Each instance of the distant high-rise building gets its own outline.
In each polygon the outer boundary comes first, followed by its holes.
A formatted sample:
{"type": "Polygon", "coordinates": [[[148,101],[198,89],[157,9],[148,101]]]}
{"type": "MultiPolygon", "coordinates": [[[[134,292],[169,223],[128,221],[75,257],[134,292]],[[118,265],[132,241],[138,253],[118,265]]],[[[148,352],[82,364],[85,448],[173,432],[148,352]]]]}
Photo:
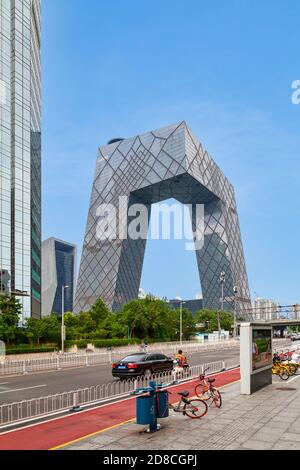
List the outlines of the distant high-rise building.
{"type": "Polygon", "coordinates": [[[280,317],[280,304],[274,301],[269,299],[258,298],[254,300],[253,311],[256,320],[270,320],[279,319],[280,317]]]}
{"type": "Polygon", "coordinates": [[[29,316],[39,318],[41,314],[41,120],[40,65],[41,33],[40,0],[0,0],[0,278],[0,290],[20,293],[19,299],[22,304],[23,319],[29,316]]]}
{"type": "Polygon", "coordinates": [[[291,307],[292,317],[290,318],[295,319],[300,319],[300,304],[298,303],[291,305],[291,307]]]}
{"type": "Polygon", "coordinates": [[[46,316],[52,313],[61,314],[62,310],[62,290],[64,286],[68,286],[64,291],[64,311],[73,311],[73,301],[75,288],[76,270],[76,245],[60,240],[53,238],[49,238],[42,243],[42,315],[46,316]]]}
{"type": "Polygon", "coordinates": [[[196,312],[203,309],[203,299],[179,300],[181,299],[170,299],[169,302],[170,307],[175,310],[180,308],[182,303],[182,308],[187,309],[195,316],[196,312]]]}

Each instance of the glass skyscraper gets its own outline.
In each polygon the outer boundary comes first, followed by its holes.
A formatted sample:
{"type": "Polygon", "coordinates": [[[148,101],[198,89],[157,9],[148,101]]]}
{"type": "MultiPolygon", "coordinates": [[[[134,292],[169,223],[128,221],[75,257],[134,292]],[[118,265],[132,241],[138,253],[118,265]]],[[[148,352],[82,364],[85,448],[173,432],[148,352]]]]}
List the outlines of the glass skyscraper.
{"type": "Polygon", "coordinates": [[[73,311],[73,301],[75,290],[76,268],[76,245],[60,240],[54,238],[50,238],[42,242],[42,315],[46,316],[52,313],[62,314],[62,289],[67,286],[64,290],[64,311],[73,311]]]}
{"type": "Polygon", "coordinates": [[[0,289],[21,294],[19,298],[23,306],[23,318],[29,316],[39,318],[41,314],[41,107],[40,84],[41,0],[0,0],[0,212],[0,289]]]}
{"type": "MultiPolygon", "coordinates": [[[[108,207],[119,208],[129,216],[131,208],[134,204],[142,204],[147,207],[150,221],[151,205],[172,198],[183,204],[198,205],[204,206],[202,246],[195,251],[203,298],[203,308],[221,309],[221,300],[226,310],[243,309],[251,306],[249,288],[235,197],[234,188],[218,166],[186,124],[183,122],[123,140],[116,140],[99,149],[80,266],[80,270],[76,292],[74,312],[87,311],[101,297],[113,311],[119,311],[124,303],[138,297],[142,269],[147,239],[127,236],[129,218],[124,224],[116,209],[116,226],[121,226],[124,236],[109,239],[101,238],[101,226],[103,215],[99,208],[108,207]],[[220,276],[224,271],[224,282],[221,286],[220,276]],[[235,295],[235,286],[238,290],[238,299],[235,295]]],[[[190,219],[194,233],[198,224],[194,209],[190,219]]],[[[158,270],[160,260],[156,262],[158,270]]]]}

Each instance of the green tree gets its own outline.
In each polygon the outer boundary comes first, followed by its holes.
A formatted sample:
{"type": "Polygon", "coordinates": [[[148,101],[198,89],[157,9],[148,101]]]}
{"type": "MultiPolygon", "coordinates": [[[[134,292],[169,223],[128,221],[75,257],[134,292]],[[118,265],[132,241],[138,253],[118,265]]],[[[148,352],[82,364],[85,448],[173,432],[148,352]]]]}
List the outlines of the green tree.
{"type": "MultiPolygon", "coordinates": [[[[195,320],[196,324],[199,323],[204,323],[204,327],[200,330],[204,332],[208,332],[218,331],[217,313],[219,312],[213,310],[209,310],[203,309],[205,310],[199,310],[195,315],[195,320]]],[[[227,331],[232,331],[233,319],[233,315],[229,312],[223,311],[219,311],[221,328],[227,331]]]]}
{"type": "Polygon", "coordinates": [[[146,315],[146,311],[144,303],[141,299],[136,299],[124,305],[120,314],[119,320],[122,325],[126,328],[128,328],[128,336],[131,338],[138,338],[145,337],[148,328],[149,322],[146,315]]]}
{"type": "Polygon", "coordinates": [[[103,322],[108,318],[110,317],[111,313],[102,299],[99,298],[91,308],[89,312],[92,319],[96,324],[97,325],[101,324],[101,322],[103,322]]]}
{"type": "Polygon", "coordinates": [[[148,295],[145,299],[137,299],[130,302],[123,306],[119,319],[124,328],[128,330],[129,336],[132,338],[139,338],[143,339],[147,338],[164,339],[169,339],[169,328],[168,323],[170,311],[168,304],[164,301],[148,295]]]}
{"type": "MultiPolygon", "coordinates": [[[[75,315],[71,312],[66,312],[64,315],[64,323],[67,329],[68,328],[77,328],[79,324],[78,318],[80,318],[76,315],[75,315]]],[[[61,321],[61,317],[59,317],[60,323],[61,321]]]]}
{"type": "Polygon", "coordinates": [[[76,330],[83,335],[84,338],[88,338],[90,333],[96,330],[96,326],[97,327],[96,323],[92,318],[89,312],[80,312],[77,316],[77,320],[78,322],[76,330]]]}
{"type": "Polygon", "coordinates": [[[52,314],[43,318],[42,320],[45,327],[43,336],[41,339],[46,342],[54,343],[58,343],[60,341],[61,329],[61,318],[56,315],[57,314],[52,313],[52,314]]]}
{"type": "Polygon", "coordinates": [[[0,296],[0,339],[9,344],[14,342],[16,340],[18,331],[18,324],[22,309],[22,306],[18,299],[13,296],[9,294],[1,293],[0,296]]]}
{"type": "Polygon", "coordinates": [[[15,298],[15,297],[8,294],[0,294],[0,313],[2,316],[6,324],[10,326],[17,326],[22,309],[22,306],[19,300],[15,298]]]}
{"type": "MultiPolygon", "coordinates": [[[[170,339],[173,341],[177,341],[180,340],[180,308],[175,310],[170,310],[169,314],[168,327],[170,335],[170,339]]],[[[195,333],[195,320],[191,312],[188,309],[184,308],[182,310],[182,331],[184,340],[188,340],[193,333],[195,333]]]]}
{"type": "Polygon", "coordinates": [[[43,319],[39,319],[29,318],[26,321],[27,332],[27,336],[30,343],[33,342],[39,345],[40,343],[40,339],[45,336],[46,330],[46,324],[43,319]]]}

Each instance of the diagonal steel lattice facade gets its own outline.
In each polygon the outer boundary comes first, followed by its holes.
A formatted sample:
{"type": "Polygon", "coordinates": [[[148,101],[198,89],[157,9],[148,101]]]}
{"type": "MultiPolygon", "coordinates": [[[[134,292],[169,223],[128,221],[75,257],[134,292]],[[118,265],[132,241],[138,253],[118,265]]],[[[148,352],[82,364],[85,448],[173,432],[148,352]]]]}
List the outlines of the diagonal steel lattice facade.
{"type": "MultiPolygon", "coordinates": [[[[150,220],[151,204],[173,198],[185,204],[204,204],[204,242],[201,249],[195,250],[203,297],[203,308],[219,309],[221,296],[220,273],[225,272],[224,296],[225,302],[224,309],[232,310],[238,301],[238,308],[242,309],[249,305],[249,289],[234,192],[233,187],[199,141],[184,122],[104,146],[99,149],[87,223],[75,300],[75,312],[88,310],[98,298],[102,298],[112,310],[117,311],[127,302],[137,297],[139,289],[146,243],[145,239],[125,239],[101,240],[97,238],[98,207],[103,204],[119,205],[121,196],[126,196],[122,201],[128,207],[122,207],[127,211],[132,204],[141,203],[147,206],[150,220]],[[234,286],[238,286],[238,298],[234,296],[234,286]]],[[[192,218],[193,231],[197,227],[194,211],[192,218]]]]}

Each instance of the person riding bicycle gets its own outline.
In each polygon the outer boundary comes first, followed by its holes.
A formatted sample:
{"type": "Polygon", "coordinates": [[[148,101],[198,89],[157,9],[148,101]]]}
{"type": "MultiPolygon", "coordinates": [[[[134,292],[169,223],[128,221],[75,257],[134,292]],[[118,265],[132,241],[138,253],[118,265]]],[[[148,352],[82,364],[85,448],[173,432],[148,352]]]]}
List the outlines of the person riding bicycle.
{"type": "Polygon", "coordinates": [[[175,359],[177,362],[179,367],[186,368],[188,368],[189,367],[187,359],[188,358],[184,355],[182,350],[179,350],[177,355],[176,355],[175,359]]]}

